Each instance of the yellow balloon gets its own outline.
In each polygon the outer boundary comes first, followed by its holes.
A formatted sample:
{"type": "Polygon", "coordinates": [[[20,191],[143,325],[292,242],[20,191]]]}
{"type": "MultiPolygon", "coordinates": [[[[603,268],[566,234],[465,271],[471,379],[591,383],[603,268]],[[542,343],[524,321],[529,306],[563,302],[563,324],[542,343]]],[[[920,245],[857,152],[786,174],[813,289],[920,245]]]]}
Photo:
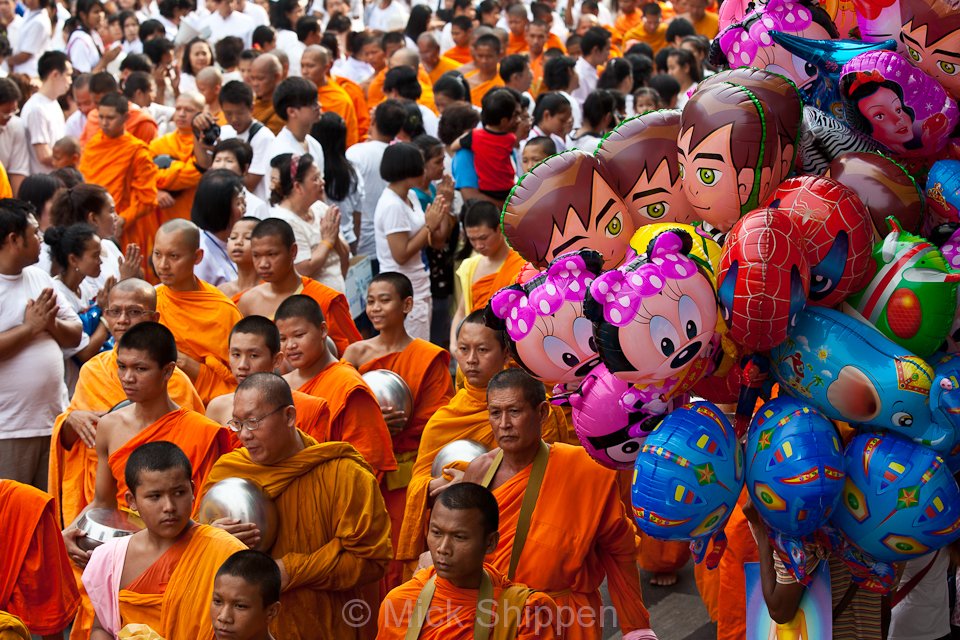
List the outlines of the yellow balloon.
{"type": "Polygon", "coordinates": [[[649,245],[656,236],[668,231],[682,231],[689,235],[693,241],[693,245],[690,255],[700,263],[709,273],[712,283],[716,288],[716,279],[721,251],[720,245],[711,238],[698,233],[697,228],[692,225],[680,223],[655,223],[640,227],[630,240],[630,246],[638,255],[646,252],[649,245]]]}

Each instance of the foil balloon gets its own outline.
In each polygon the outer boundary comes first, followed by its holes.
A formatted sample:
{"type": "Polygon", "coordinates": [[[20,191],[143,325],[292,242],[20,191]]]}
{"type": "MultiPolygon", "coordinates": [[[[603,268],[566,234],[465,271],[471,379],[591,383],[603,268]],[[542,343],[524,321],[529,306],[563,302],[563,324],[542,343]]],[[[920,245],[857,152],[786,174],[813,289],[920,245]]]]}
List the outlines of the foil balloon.
{"type": "Polygon", "coordinates": [[[784,340],[797,315],[805,305],[810,290],[810,267],[800,231],[793,219],[784,212],[774,209],[759,209],[745,215],[729,233],[721,255],[717,289],[722,314],[729,328],[728,337],[749,351],[762,351],[772,348],[784,340]]]}
{"type": "Polygon", "coordinates": [[[954,98],[960,99],[960,60],[956,55],[960,50],[960,3],[955,0],[900,0],[902,19],[900,38],[910,62],[939,82],[954,98]]]}
{"type": "Polygon", "coordinates": [[[646,252],[621,268],[604,272],[592,282],[585,308],[586,315],[594,322],[594,332],[601,360],[618,377],[637,386],[622,395],[621,406],[628,411],[644,410],[653,413],[664,413],[669,401],[690,388],[711,371],[720,340],[716,330],[718,317],[716,297],[710,275],[690,257],[691,238],[683,232],[668,231],[656,237],[646,252]]]}
{"type": "Polygon", "coordinates": [[[543,268],[562,254],[581,249],[594,249],[602,254],[605,268],[610,269],[620,265],[626,258],[629,241],[638,226],[648,221],[632,213],[607,180],[594,156],[579,150],[572,150],[548,158],[522,176],[511,192],[503,208],[501,227],[508,242],[522,257],[538,268],[543,268]]]}
{"type": "Polygon", "coordinates": [[[957,103],[937,81],[913,66],[896,53],[887,51],[874,51],[857,56],[842,68],[840,80],[840,88],[846,120],[851,127],[869,135],[895,155],[905,157],[928,157],[939,152],[946,146],[948,138],[960,119],[957,103]]]}
{"type": "Polygon", "coordinates": [[[632,216],[643,224],[662,222],[687,222],[691,217],[691,208],[681,188],[676,142],[679,132],[680,110],[661,110],[650,112],[625,120],[604,137],[598,146],[595,154],[611,185],[626,204],[632,216]]]}
{"type": "Polygon", "coordinates": [[[633,514],[640,529],[654,538],[666,540],[693,540],[692,548],[697,562],[703,561],[708,541],[714,539],[714,552],[706,559],[708,567],[716,565],[725,545],[722,529],[736,504],[743,482],[743,460],[740,445],[728,420],[716,406],[706,402],[696,402],[673,411],[662,420],[647,437],[636,460],[632,485],[633,514]]]}
{"type": "Polygon", "coordinates": [[[842,420],[854,426],[890,431],[942,452],[949,451],[953,446],[960,419],[954,408],[960,393],[960,386],[953,381],[953,364],[946,364],[936,370],[923,359],[887,339],[868,323],[832,309],[808,307],[799,316],[787,339],[771,351],[771,374],[784,392],[812,404],[832,420],[842,420]]]}
{"type": "Polygon", "coordinates": [[[960,222],[960,160],[938,160],[931,168],[927,178],[925,195],[931,217],[931,226],[942,223],[950,222],[955,223],[960,222]]]}
{"type": "Polygon", "coordinates": [[[930,449],[894,435],[865,433],[857,436],[848,446],[844,455],[846,478],[841,501],[832,518],[832,524],[854,545],[871,558],[884,562],[901,562],[924,555],[949,544],[960,537],[960,489],[940,457],[930,449]]]}
{"type": "Polygon", "coordinates": [[[544,272],[520,285],[511,285],[500,290],[493,295],[488,305],[487,322],[495,329],[505,331],[515,360],[522,368],[542,382],[559,386],[554,392],[561,394],[576,388],[587,373],[599,364],[592,323],[583,315],[583,303],[592,281],[602,271],[602,257],[597,251],[581,250],[560,257],[552,262],[544,272]]]}
{"type": "Polygon", "coordinates": [[[875,152],[881,150],[881,145],[867,135],[852,129],[844,122],[834,118],[811,106],[804,106],[803,111],[803,118],[799,143],[797,163],[802,172],[819,175],[825,173],[834,159],[853,152],[875,152]]]}
{"type": "Polygon", "coordinates": [[[765,523],[775,532],[774,543],[782,558],[800,583],[809,583],[805,568],[804,538],[814,533],[830,516],[840,497],[843,486],[843,460],[838,433],[833,424],[814,407],[790,397],[779,397],[764,404],[756,413],[749,427],[745,453],[745,483],[752,501],[765,523]]]}
{"type": "Polygon", "coordinates": [[[876,42],[896,38],[900,25],[900,0],[853,0],[861,39],[867,42],[876,42]]]}
{"type": "Polygon", "coordinates": [[[853,191],[833,179],[816,176],[799,176],[785,180],[774,192],[769,206],[786,211],[796,224],[810,268],[809,302],[813,304],[830,307],[837,305],[850,294],[861,289],[869,278],[873,245],[872,223],[867,209],[853,191]]]}
{"type": "Polygon", "coordinates": [[[924,202],[923,195],[915,180],[899,163],[879,153],[851,152],[839,156],[832,161],[826,171],[826,175],[841,183],[856,193],[868,210],[872,219],[875,241],[879,241],[889,233],[887,218],[892,216],[897,220],[901,228],[912,233],[919,233],[924,219],[924,202]]]}
{"type": "Polygon", "coordinates": [[[903,231],[891,220],[892,232],[881,242],[876,244],[873,251],[874,267],[866,287],[848,298],[848,303],[860,315],[865,318],[889,339],[922,357],[930,356],[941,347],[949,331],[957,309],[957,296],[960,273],[953,272],[941,253],[935,246],[921,237],[903,231]]]}

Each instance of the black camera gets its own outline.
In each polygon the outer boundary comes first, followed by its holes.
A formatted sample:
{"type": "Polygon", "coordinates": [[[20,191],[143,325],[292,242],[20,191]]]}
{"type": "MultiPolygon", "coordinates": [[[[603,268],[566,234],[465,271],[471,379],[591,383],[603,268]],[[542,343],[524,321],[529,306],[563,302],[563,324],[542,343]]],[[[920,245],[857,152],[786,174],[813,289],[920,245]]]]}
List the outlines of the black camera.
{"type": "Polygon", "coordinates": [[[211,147],[216,145],[219,139],[221,132],[221,128],[218,124],[214,123],[202,132],[202,140],[205,145],[211,147]]]}

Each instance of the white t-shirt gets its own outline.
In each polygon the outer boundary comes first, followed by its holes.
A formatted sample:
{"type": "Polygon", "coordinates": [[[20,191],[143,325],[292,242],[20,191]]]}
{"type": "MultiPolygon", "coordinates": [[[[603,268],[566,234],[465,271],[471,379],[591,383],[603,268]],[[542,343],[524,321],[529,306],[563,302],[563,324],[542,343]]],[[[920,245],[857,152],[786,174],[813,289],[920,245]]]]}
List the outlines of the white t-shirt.
{"type": "Polygon", "coordinates": [[[288,77],[295,77],[301,75],[301,60],[307,45],[298,40],[289,44],[283,49],[287,55],[289,63],[289,68],[288,77]]]}
{"type": "MultiPolygon", "coordinates": [[[[273,206],[270,211],[270,217],[281,219],[289,223],[293,229],[297,248],[297,262],[309,259],[313,249],[321,243],[320,221],[326,215],[328,208],[326,204],[318,201],[309,207],[313,218],[313,223],[306,221],[294,212],[280,205],[273,206]]],[[[340,292],[345,292],[345,283],[340,266],[340,257],[335,251],[330,251],[320,273],[310,277],[340,292]]]]}
{"type": "Polygon", "coordinates": [[[347,244],[351,244],[357,240],[356,234],[354,228],[354,212],[362,212],[364,199],[364,186],[362,174],[356,173],[356,182],[352,183],[352,187],[345,198],[339,201],[333,200],[327,193],[327,203],[331,206],[335,205],[339,207],[341,214],[340,232],[347,244]]]}
{"type": "Polygon", "coordinates": [[[248,190],[244,186],[244,194],[246,206],[246,216],[254,217],[261,220],[270,217],[270,206],[264,201],[248,190]]]}
{"type": "MultiPolygon", "coordinates": [[[[50,436],[55,418],[66,406],[66,392],[64,384],[64,360],[60,346],[47,332],[38,336],[15,355],[0,361],[0,438],[7,439],[50,436]]],[[[23,324],[24,314],[28,300],[36,299],[43,290],[48,288],[56,290],[54,280],[37,267],[29,266],[16,276],[0,275],[0,332],[9,330],[23,324]]],[[[58,294],[58,319],[79,322],[79,318],[68,301],[58,294]]]]}
{"type": "Polygon", "coordinates": [[[404,5],[396,0],[393,0],[385,9],[381,8],[379,1],[374,2],[371,8],[368,12],[366,21],[368,28],[385,32],[397,30],[402,30],[406,25],[409,18],[409,12],[404,5]]]}
{"type": "MultiPolygon", "coordinates": [[[[285,126],[276,137],[272,143],[268,155],[270,160],[279,155],[289,153],[297,155],[302,155],[309,152],[322,174],[324,167],[324,156],[322,148],[319,142],[309,134],[306,137],[304,143],[299,142],[289,129],[285,126]]],[[[266,174],[266,180],[269,184],[269,170],[266,174]]]]}
{"type": "Polygon", "coordinates": [[[265,9],[252,0],[247,0],[242,13],[253,19],[256,26],[269,26],[269,15],[265,9]]]}
{"type": "Polygon", "coordinates": [[[573,98],[582,103],[586,100],[587,96],[595,90],[598,84],[599,76],[597,69],[582,57],[577,59],[575,65],[575,69],[579,78],[579,86],[572,94],[573,98]]]}
{"type": "Polygon", "coordinates": [[[51,48],[53,28],[46,10],[40,9],[30,12],[26,15],[19,34],[19,42],[13,53],[30,53],[31,57],[24,62],[14,67],[13,72],[18,73],[23,73],[33,78],[38,77],[38,70],[37,66],[40,55],[51,48]]]}
{"type": "Polygon", "coordinates": [[[66,52],[76,73],[90,73],[100,60],[104,47],[103,42],[99,34],[95,32],[92,34],[79,28],[72,32],[66,46],[66,52]]]}
{"type": "Polygon", "coordinates": [[[30,167],[31,173],[49,173],[53,168],[39,162],[33,144],[48,144],[51,148],[55,143],[66,135],[66,123],[62,109],[57,101],[49,98],[37,92],[27,100],[22,110],[22,118],[27,128],[29,141],[30,167]]]}
{"type": "Polygon", "coordinates": [[[202,260],[194,269],[196,277],[215,286],[225,282],[235,280],[237,276],[237,268],[227,253],[226,242],[222,241],[209,231],[201,230],[200,237],[200,247],[204,252],[202,260]]]}
{"type": "Polygon", "coordinates": [[[438,133],[439,118],[426,106],[418,104],[418,107],[420,111],[425,132],[429,135],[436,138],[438,133]]]}
{"type": "Polygon", "coordinates": [[[248,173],[263,176],[254,193],[258,198],[269,202],[270,190],[270,161],[273,157],[270,153],[271,147],[276,137],[268,127],[255,120],[243,133],[238,134],[232,126],[226,125],[221,127],[220,140],[239,138],[252,146],[253,154],[248,173]],[[251,141],[250,133],[256,124],[260,125],[251,141]]]}
{"type": "MultiPolygon", "coordinates": [[[[229,36],[234,36],[242,39],[246,48],[251,47],[253,31],[257,25],[254,19],[243,12],[232,11],[230,15],[225,19],[217,12],[212,13],[204,19],[204,25],[210,29],[210,36],[208,40],[212,45],[229,36]]],[[[253,3],[248,1],[248,6],[253,3]]]]}
{"type": "Polygon", "coordinates": [[[23,176],[30,175],[30,162],[29,145],[25,122],[18,116],[13,116],[6,126],[0,127],[0,160],[3,164],[8,174],[15,174],[23,176]]]}
{"type": "Polygon", "coordinates": [[[346,156],[362,179],[364,184],[364,194],[360,230],[360,234],[357,255],[376,256],[376,246],[374,238],[374,215],[380,196],[387,189],[387,183],[380,177],[380,165],[383,154],[388,145],[380,141],[373,140],[353,145],[346,150],[346,156]]]}
{"type": "Polygon", "coordinates": [[[901,588],[933,560],[933,563],[923,578],[892,610],[888,639],[893,640],[934,640],[950,635],[950,611],[947,576],[950,560],[948,550],[942,548],[934,561],[932,553],[909,560],[906,564],[900,583],[901,588]]]}
{"type": "MultiPolygon", "coordinates": [[[[95,298],[98,290],[93,288],[89,283],[90,278],[86,278],[81,283],[79,297],[58,278],[54,278],[55,290],[60,298],[66,301],[74,312],[78,314],[85,312],[96,302],[95,298]]],[[[79,375],[80,365],[73,359],[74,355],[88,346],[90,341],[90,336],[84,332],[78,345],[72,348],[61,348],[64,362],[64,379],[68,398],[73,396],[79,375]]]]}
{"type": "Polygon", "coordinates": [[[79,139],[81,137],[87,122],[87,115],[77,109],[65,120],[65,135],[79,139]]]}
{"type": "Polygon", "coordinates": [[[574,131],[578,129],[582,126],[582,109],[580,103],[576,100],[569,93],[562,91],[557,92],[567,100],[571,107],[573,122],[573,129],[574,131]]]}
{"type": "Polygon", "coordinates": [[[376,72],[372,66],[351,56],[351,57],[338,59],[332,66],[332,73],[337,76],[347,78],[359,84],[362,84],[374,76],[376,72]]]}
{"type": "Polygon", "coordinates": [[[418,199],[409,191],[405,201],[391,189],[387,188],[380,195],[375,211],[375,235],[376,253],[381,273],[393,271],[406,275],[412,283],[415,300],[430,300],[431,296],[429,266],[422,252],[402,265],[396,262],[389,247],[387,235],[404,232],[414,235],[425,225],[425,216],[418,199]]]}

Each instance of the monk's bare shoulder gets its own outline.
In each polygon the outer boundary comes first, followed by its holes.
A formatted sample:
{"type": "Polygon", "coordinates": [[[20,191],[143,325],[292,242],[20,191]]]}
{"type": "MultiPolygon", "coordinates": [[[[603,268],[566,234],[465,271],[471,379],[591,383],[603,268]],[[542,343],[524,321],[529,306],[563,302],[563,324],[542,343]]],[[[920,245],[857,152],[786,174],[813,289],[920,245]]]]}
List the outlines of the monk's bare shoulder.
{"type": "Polygon", "coordinates": [[[264,315],[261,310],[264,305],[265,300],[263,287],[268,286],[265,284],[260,284],[248,290],[240,299],[238,303],[238,307],[243,316],[258,315],[264,315]]]}
{"type": "Polygon", "coordinates": [[[111,453],[124,443],[128,438],[124,437],[124,432],[130,430],[134,419],[134,405],[127,406],[110,412],[101,417],[98,422],[97,431],[97,437],[98,445],[101,440],[105,445],[107,451],[111,453]]]}
{"type": "Polygon", "coordinates": [[[466,482],[481,483],[483,479],[493,462],[499,449],[494,449],[474,459],[468,466],[464,474],[463,481],[466,482]]]}
{"type": "Polygon", "coordinates": [[[358,369],[362,364],[371,359],[371,355],[372,349],[370,343],[372,339],[358,341],[351,344],[344,350],[342,358],[358,369]]]}
{"type": "Polygon", "coordinates": [[[213,398],[207,406],[206,411],[206,417],[224,426],[232,415],[233,401],[234,394],[231,393],[213,398]]]}

